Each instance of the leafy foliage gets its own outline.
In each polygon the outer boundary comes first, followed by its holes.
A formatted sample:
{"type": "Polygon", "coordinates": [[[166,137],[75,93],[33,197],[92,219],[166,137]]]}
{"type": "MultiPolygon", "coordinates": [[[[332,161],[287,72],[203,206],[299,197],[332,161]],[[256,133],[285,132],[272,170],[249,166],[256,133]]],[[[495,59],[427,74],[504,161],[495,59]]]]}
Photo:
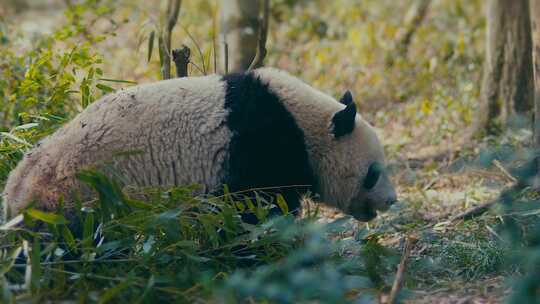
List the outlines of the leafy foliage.
{"type": "MultiPolygon", "coordinates": [[[[365,248],[360,240],[351,239],[329,242],[329,238],[350,228],[345,221],[324,225],[316,224],[308,218],[298,222],[290,215],[270,219],[257,226],[246,224],[240,220],[238,204],[228,193],[223,197],[192,197],[193,188],[151,189],[144,191],[146,200],[138,200],[123,192],[114,182],[97,172],[84,172],[78,177],[99,194],[99,201],[91,208],[81,208],[69,224],[60,211],[55,214],[30,209],[25,212],[25,226],[35,230],[17,229],[0,232],[2,246],[1,253],[3,300],[10,304],[15,298],[50,299],[77,299],[87,301],[136,301],[144,303],[163,301],[192,302],[201,298],[226,297],[231,302],[248,298],[288,303],[318,299],[324,302],[347,302],[354,299],[361,289],[365,295],[376,288],[371,271],[381,259],[363,259],[365,248]],[[13,286],[21,286],[20,291],[14,292],[13,286]]],[[[255,208],[268,208],[268,204],[263,201],[257,203],[255,208]]],[[[386,272],[376,272],[377,276],[390,274],[386,272]]]]}
{"type": "Polygon", "coordinates": [[[539,255],[540,219],[540,210],[538,190],[538,176],[536,176],[538,161],[538,157],[534,157],[525,160],[521,165],[513,170],[514,173],[518,180],[517,184],[513,187],[502,192],[500,198],[499,214],[504,220],[501,227],[505,241],[511,248],[508,262],[518,267],[518,271],[521,275],[516,276],[513,281],[513,287],[514,291],[508,300],[508,303],[539,303],[538,291],[540,288],[540,281],[538,280],[540,263],[539,255]]]}
{"type": "Polygon", "coordinates": [[[79,4],[70,6],[65,13],[67,23],[49,36],[39,38],[31,49],[21,52],[17,48],[18,38],[10,23],[3,22],[0,33],[0,38],[5,46],[0,49],[0,180],[4,181],[10,171],[21,157],[22,153],[43,137],[51,133],[75,114],[84,108],[102,94],[114,91],[107,83],[112,80],[103,78],[102,57],[94,50],[94,45],[104,40],[108,35],[90,33],[86,27],[111,13],[108,6],[89,0],[79,4]],[[87,19],[89,24],[81,23],[87,19]]]}

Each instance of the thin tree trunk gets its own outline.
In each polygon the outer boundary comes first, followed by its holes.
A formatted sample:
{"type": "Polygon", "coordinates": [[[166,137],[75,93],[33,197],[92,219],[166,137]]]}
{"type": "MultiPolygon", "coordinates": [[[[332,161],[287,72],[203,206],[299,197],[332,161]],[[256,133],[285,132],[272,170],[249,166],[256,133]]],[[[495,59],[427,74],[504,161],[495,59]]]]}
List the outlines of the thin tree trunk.
{"type": "Polygon", "coordinates": [[[409,46],[415,33],[422,23],[426,16],[430,5],[432,1],[430,0],[418,0],[408,11],[405,18],[404,23],[405,24],[402,32],[398,34],[399,40],[398,46],[402,55],[406,56],[408,52],[409,46]]]}
{"type": "Polygon", "coordinates": [[[171,58],[172,54],[171,41],[172,32],[177,22],[180,10],[181,4],[181,0],[169,0],[167,8],[167,20],[160,45],[162,57],[161,67],[162,79],[171,79],[171,58]]]}
{"type": "Polygon", "coordinates": [[[529,11],[529,5],[527,0],[492,0],[488,2],[486,50],[480,112],[480,116],[477,125],[477,131],[485,131],[492,134],[498,127],[507,124],[509,116],[529,114],[533,103],[533,75],[531,49],[531,35],[529,11]]]}
{"type": "Polygon", "coordinates": [[[259,16],[260,0],[221,0],[221,31],[222,37],[227,46],[222,48],[222,62],[228,62],[227,67],[224,68],[225,71],[235,72],[244,71],[248,69],[256,54],[260,23],[259,16]]]}
{"type": "Polygon", "coordinates": [[[269,26],[270,1],[271,0],[263,0],[263,14],[259,28],[257,48],[256,49],[256,54],[248,69],[249,70],[256,69],[262,67],[267,53],[266,44],[268,34],[269,26]]]}
{"type": "MultiPolygon", "coordinates": [[[[540,150],[540,3],[536,0],[532,0],[529,2],[530,8],[530,14],[532,34],[532,50],[534,78],[534,118],[533,123],[534,141],[534,145],[537,155],[540,150]]],[[[537,158],[536,162],[537,164],[537,171],[540,172],[540,162],[537,158]]]]}

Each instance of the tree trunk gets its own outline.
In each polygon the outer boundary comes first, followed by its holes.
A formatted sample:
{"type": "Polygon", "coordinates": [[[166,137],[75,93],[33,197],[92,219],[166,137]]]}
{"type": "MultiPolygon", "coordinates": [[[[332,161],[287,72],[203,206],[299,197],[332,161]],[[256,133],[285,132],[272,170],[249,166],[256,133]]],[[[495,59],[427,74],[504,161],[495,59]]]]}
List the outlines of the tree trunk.
{"type": "Polygon", "coordinates": [[[248,70],[256,69],[262,67],[264,62],[264,59],[267,53],[266,44],[268,33],[269,24],[270,4],[270,0],[263,0],[263,15],[260,21],[257,46],[255,57],[251,63],[248,70]]]}
{"type": "Polygon", "coordinates": [[[166,25],[159,43],[161,57],[161,71],[163,79],[171,79],[171,67],[172,45],[171,40],[172,32],[177,22],[180,10],[181,4],[181,0],[169,0],[166,13],[167,15],[167,20],[166,25]]]}
{"type": "Polygon", "coordinates": [[[420,26],[424,20],[428,12],[432,0],[419,0],[407,11],[404,22],[404,26],[398,35],[399,39],[398,47],[403,57],[407,55],[410,44],[415,33],[420,26]]]}
{"type": "MultiPolygon", "coordinates": [[[[534,78],[534,113],[533,128],[534,138],[533,143],[537,155],[540,150],[540,3],[536,0],[530,0],[530,14],[532,34],[532,50],[534,78]]],[[[537,164],[537,171],[540,172],[540,162],[537,158],[536,162],[537,164]]]]}
{"type": "Polygon", "coordinates": [[[227,63],[224,68],[225,72],[237,72],[244,71],[248,69],[256,54],[260,22],[259,18],[260,0],[221,0],[221,32],[223,40],[226,46],[222,48],[222,62],[227,63]]]}
{"type": "Polygon", "coordinates": [[[517,115],[529,116],[533,103],[533,80],[531,36],[529,5],[527,0],[492,0],[488,2],[486,51],[484,67],[480,113],[477,131],[486,131],[493,134],[497,126],[502,126],[509,122],[508,118],[517,115]]]}

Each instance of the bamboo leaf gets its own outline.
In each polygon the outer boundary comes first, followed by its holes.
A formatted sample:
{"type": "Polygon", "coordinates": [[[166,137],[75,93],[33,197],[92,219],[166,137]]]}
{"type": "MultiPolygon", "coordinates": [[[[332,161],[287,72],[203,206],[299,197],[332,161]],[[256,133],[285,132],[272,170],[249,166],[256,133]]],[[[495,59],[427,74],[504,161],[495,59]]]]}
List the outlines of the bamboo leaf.
{"type": "Polygon", "coordinates": [[[6,132],[0,132],[0,136],[1,135],[16,142],[20,143],[26,146],[31,147],[32,145],[25,140],[14,135],[6,132]]]}
{"type": "Polygon", "coordinates": [[[112,82],[119,83],[125,83],[132,84],[136,84],[138,83],[134,81],[124,80],[115,79],[105,78],[100,78],[97,80],[102,81],[112,82]]]}
{"type": "Polygon", "coordinates": [[[283,196],[281,194],[277,194],[276,200],[277,204],[281,210],[283,214],[288,214],[289,212],[288,205],[285,200],[283,196]]]}
{"type": "Polygon", "coordinates": [[[40,245],[39,238],[35,237],[32,245],[30,258],[31,260],[31,276],[30,283],[33,290],[39,289],[39,285],[41,277],[40,253],[40,245]]]}
{"type": "Polygon", "coordinates": [[[144,291],[140,299],[140,303],[144,302],[150,291],[151,291],[155,284],[155,280],[154,275],[151,275],[148,281],[144,291]]]}
{"type": "Polygon", "coordinates": [[[28,124],[19,125],[12,129],[15,130],[26,130],[34,128],[40,125],[38,124],[40,123],[26,123],[28,124]]]}
{"type": "Polygon", "coordinates": [[[152,205],[140,200],[138,200],[126,198],[124,202],[125,202],[126,205],[139,209],[150,210],[153,208],[153,205],[152,205]]]}
{"type": "Polygon", "coordinates": [[[24,215],[22,214],[20,214],[10,220],[6,223],[1,226],[0,227],[0,231],[6,231],[12,229],[13,229],[24,220],[24,215]]]}
{"type": "Polygon", "coordinates": [[[2,303],[15,303],[13,297],[13,295],[9,288],[9,285],[5,277],[3,276],[1,277],[0,278],[0,288],[2,289],[2,293],[0,298],[2,303]]]}
{"type": "Polygon", "coordinates": [[[147,62],[150,62],[154,46],[155,35],[155,31],[152,31],[150,34],[148,42],[148,55],[147,62]]]}
{"type": "Polygon", "coordinates": [[[88,212],[86,216],[83,229],[83,239],[85,243],[90,243],[93,238],[94,226],[94,216],[92,212],[88,212]]]}
{"type": "Polygon", "coordinates": [[[102,91],[102,92],[106,94],[107,93],[111,93],[115,91],[115,89],[111,87],[101,84],[96,84],[96,87],[102,91]]]}
{"type": "Polygon", "coordinates": [[[66,224],[69,222],[61,215],[45,212],[32,208],[31,208],[25,211],[25,213],[32,218],[39,220],[46,223],[56,225],[62,224],[66,224]]]}
{"type": "Polygon", "coordinates": [[[124,289],[129,286],[129,281],[124,281],[113,287],[106,290],[100,298],[98,303],[101,304],[107,303],[117,295],[124,289]]]}
{"type": "Polygon", "coordinates": [[[6,257],[10,257],[4,260],[4,265],[0,268],[0,275],[2,276],[11,270],[11,269],[15,263],[17,258],[22,250],[22,246],[17,247],[10,251],[12,252],[6,254],[6,257]],[[5,261],[9,261],[7,262],[5,262],[5,261]]]}
{"type": "Polygon", "coordinates": [[[74,250],[75,248],[76,242],[75,244],[75,239],[69,228],[67,226],[63,226],[62,233],[64,239],[70,249],[74,250]]]}

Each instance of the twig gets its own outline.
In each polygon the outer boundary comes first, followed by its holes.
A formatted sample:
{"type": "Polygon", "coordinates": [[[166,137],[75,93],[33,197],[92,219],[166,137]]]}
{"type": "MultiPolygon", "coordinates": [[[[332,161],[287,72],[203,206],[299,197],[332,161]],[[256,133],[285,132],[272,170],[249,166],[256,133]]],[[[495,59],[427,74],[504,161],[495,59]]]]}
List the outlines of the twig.
{"type": "Polygon", "coordinates": [[[455,157],[459,152],[463,150],[461,146],[459,149],[450,149],[442,151],[436,152],[436,153],[421,157],[412,157],[406,159],[411,169],[419,169],[425,166],[425,164],[431,162],[435,162],[439,163],[444,161],[455,157]]]}
{"type": "Polygon", "coordinates": [[[215,7],[214,8],[212,14],[212,50],[213,60],[214,70],[214,74],[217,74],[217,48],[216,37],[217,25],[216,18],[217,20],[217,15],[215,7]]]}
{"type": "Polygon", "coordinates": [[[183,45],[181,49],[174,49],[172,52],[173,61],[174,61],[176,68],[176,73],[179,78],[188,76],[188,65],[190,61],[190,49],[185,45],[183,45]]]}
{"type": "Polygon", "coordinates": [[[507,171],[504,167],[499,161],[495,159],[494,161],[493,159],[493,163],[505,176],[506,177],[514,184],[518,182],[518,180],[507,171]]]}
{"type": "Polygon", "coordinates": [[[205,76],[207,73],[207,72],[205,64],[204,56],[201,48],[197,41],[185,26],[181,26],[182,28],[188,36],[195,46],[199,55],[200,59],[202,63],[202,72],[205,76]]]}
{"type": "Polygon", "coordinates": [[[253,60],[248,69],[248,71],[258,68],[263,66],[263,62],[265,57],[267,53],[266,47],[266,43],[268,34],[269,22],[269,0],[264,0],[263,14],[262,19],[262,23],[259,30],[259,34],[257,46],[256,54],[253,60]]]}
{"type": "Polygon", "coordinates": [[[171,38],[172,32],[177,22],[181,4],[181,0],[169,0],[167,8],[168,19],[167,20],[166,28],[163,34],[163,38],[160,44],[160,54],[162,54],[161,70],[163,79],[170,79],[171,77],[170,65],[171,61],[171,38]]]}
{"type": "Polygon", "coordinates": [[[228,44],[226,38],[226,36],[223,41],[224,47],[224,66],[225,74],[228,74],[229,65],[229,61],[228,54],[229,53],[228,44]]]}
{"type": "Polygon", "coordinates": [[[394,281],[392,287],[387,303],[392,304],[396,303],[397,295],[401,289],[403,281],[403,275],[405,271],[406,267],[407,261],[411,253],[412,248],[417,239],[412,236],[408,236],[405,245],[400,263],[398,267],[394,281]]]}
{"type": "Polygon", "coordinates": [[[192,61],[190,61],[190,64],[196,68],[201,74],[205,75],[205,73],[203,69],[202,69],[196,64],[192,61]]]}
{"type": "Polygon", "coordinates": [[[499,202],[498,198],[497,200],[491,201],[474,207],[458,214],[450,218],[450,222],[455,222],[461,220],[468,220],[477,217],[481,215],[487,211],[494,205],[499,202]]]}
{"type": "Polygon", "coordinates": [[[409,11],[406,18],[405,23],[406,23],[404,31],[399,40],[399,47],[403,55],[406,55],[408,52],[409,46],[415,33],[418,28],[422,23],[426,16],[430,5],[432,0],[419,0],[409,11]]]}

